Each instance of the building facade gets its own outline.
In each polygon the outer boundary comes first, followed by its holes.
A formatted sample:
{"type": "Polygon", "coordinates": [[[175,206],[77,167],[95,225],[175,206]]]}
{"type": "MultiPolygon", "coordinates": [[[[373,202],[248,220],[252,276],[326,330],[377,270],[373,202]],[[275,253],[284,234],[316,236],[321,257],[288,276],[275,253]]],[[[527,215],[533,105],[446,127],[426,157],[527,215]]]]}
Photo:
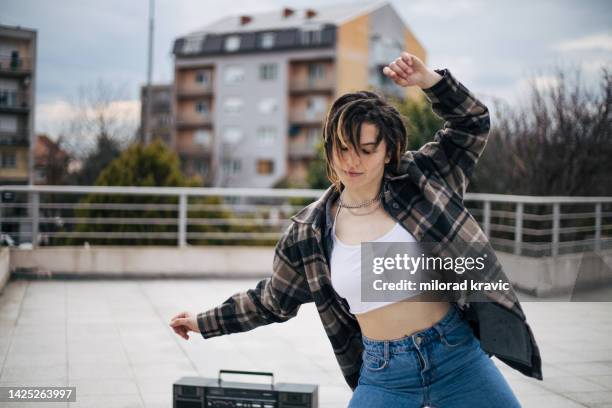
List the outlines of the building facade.
{"type": "Polygon", "coordinates": [[[36,31],[19,27],[13,27],[0,25],[0,184],[26,184],[34,182],[33,158],[34,134],[35,78],[36,56],[36,31]]]}
{"type": "Polygon", "coordinates": [[[151,97],[151,101],[150,124],[148,128],[149,134],[147,139],[145,134],[147,127],[146,105],[148,92],[148,86],[142,86],[140,90],[141,112],[140,127],[138,133],[139,141],[145,144],[155,139],[159,139],[171,148],[175,148],[172,139],[172,133],[173,122],[171,113],[172,97],[172,84],[157,84],[150,87],[151,97]]]}
{"type": "Polygon", "coordinates": [[[208,185],[240,187],[269,187],[286,177],[293,185],[306,186],[307,167],[316,154],[316,146],[321,140],[321,128],[327,109],[336,97],[349,91],[371,89],[400,98],[420,98],[423,94],[419,90],[397,87],[382,74],[382,67],[397,57],[404,49],[426,61],[426,52],[389,3],[368,3],[344,4],[317,9],[298,10],[287,8],[272,12],[226,17],[198,31],[177,39],[174,44],[175,74],[172,109],[175,120],[172,137],[177,151],[186,168],[204,177],[208,185]]]}

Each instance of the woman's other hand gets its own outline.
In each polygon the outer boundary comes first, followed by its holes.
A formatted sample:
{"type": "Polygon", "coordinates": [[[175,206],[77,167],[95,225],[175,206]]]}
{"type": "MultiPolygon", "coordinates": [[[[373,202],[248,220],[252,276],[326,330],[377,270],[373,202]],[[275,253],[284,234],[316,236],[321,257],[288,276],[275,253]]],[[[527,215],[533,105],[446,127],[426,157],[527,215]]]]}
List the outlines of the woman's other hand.
{"type": "Polygon", "coordinates": [[[192,331],[198,333],[200,332],[197,321],[197,316],[189,312],[185,311],[178,314],[171,319],[170,324],[174,331],[176,333],[185,339],[189,339],[188,331],[192,331]]]}
{"type": "Polygon", "coordinates": [[[438,73],[426,67],[424,63],[417,57],[407,52],[402,52],[401,56],[383,68],[383,73],[391,79],[398,85],[403,87],[418,86],[423,89],[432,86],[442,78],[438,73]]]}

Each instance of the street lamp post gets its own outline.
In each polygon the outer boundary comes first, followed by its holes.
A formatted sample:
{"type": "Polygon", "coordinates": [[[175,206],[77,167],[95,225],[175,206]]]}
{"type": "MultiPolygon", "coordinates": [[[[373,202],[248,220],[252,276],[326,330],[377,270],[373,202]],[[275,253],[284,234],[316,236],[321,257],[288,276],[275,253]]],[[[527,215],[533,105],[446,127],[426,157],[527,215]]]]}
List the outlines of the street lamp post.
{"type": "Polygon", "coordinates": [[[150,124],[151,118],[152,81],[153,59],[153,47],[154,25],[154,0],[149,0],[149,24],[148,47],[148,57],[147,80],[147,86],[145,94],[145,116],[143,133],[144,137],[144,145],[150,143],[151,139],[151,128],[150,124]]]}

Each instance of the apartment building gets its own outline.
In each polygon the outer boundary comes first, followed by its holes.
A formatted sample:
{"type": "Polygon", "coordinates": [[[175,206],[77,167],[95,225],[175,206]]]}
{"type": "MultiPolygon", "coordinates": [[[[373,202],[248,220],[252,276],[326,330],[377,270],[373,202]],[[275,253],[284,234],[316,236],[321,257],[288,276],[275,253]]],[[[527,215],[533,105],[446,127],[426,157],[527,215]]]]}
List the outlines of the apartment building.
{"type": "Polygon", "coordinates": [[[34,114],[36,50],[37,31],[24,28],[0,25],[0,184],[27,184],[34,181],[33,162],[34,128],[34,114]]]}
{"type": "Polygon", "coordinates": [[[140,91],[141,109],[141,117],[138,135],[140,142],[145,144],[157,138],[161,140],[170,147],[174,149],[174,144],[172,138],[172,128],[173,124],[171,111],[172,101],[172,84],[156,84],[151,86],[151,103],[150,120],[148,140],[145,134],[147,127],[146,102],[148,93],[147,94],[148,85],[142,86],[140,91]]]}
{"type": "Polygon", "coordinates": [[[176,40],[174,45],[175,71],[173,94],[174,140],[181,159],[187,167],[205,177],[209,185],[241,187],[269,187],[285,177],[295,184],[306,185],[307,167],[315,156],[315,147],[321,138],[321,127],[328,107],[337,96],[353,90],[372,89],[397,97],[420,98],[423,93],[413,88],[406,89],[396,86],[382,74],[382,67],[397,57],[402,50],[408,50],[426,62],[425,50],[391,5],[385,2],[353,3],[318,8],[298,9],[286,8],[264,13],[229,16],[176,40]]]}

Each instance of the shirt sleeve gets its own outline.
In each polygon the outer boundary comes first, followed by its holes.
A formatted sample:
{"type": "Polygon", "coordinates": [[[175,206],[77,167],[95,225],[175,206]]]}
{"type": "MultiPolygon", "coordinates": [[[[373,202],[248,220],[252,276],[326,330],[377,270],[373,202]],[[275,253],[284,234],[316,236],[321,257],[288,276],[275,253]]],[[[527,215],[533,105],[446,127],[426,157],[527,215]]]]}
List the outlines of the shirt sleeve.
{"type": "Polygon", "coordinates": [[[222,335],[248,331],[260,326],[276,322],[284,322],[296,316],[301,304],[313,301],[304,273],[303,263],[297,245],[292,242],[292,223],[280,239],[275,248],[272,275],[258,282],[255,288],[236,293],[216,307],[198,314],[197,319],[200,332],[204,338],[209,338],[222,335]]]}
{"type": "Polygon", "coordinates": [[[470,91],[452,75],[448,69],[438,69],[433,70],[442,76],[438,82],[429,88],[422,89],[426,97],[431,102],[434,113],[445,121],[443,128],[437,131],[433,141],[422,146],[416,153],[429,159],[435,170],[457,194],[463,197],[468,185],[470,177],[478,160],[485,148],[490,128],[490,115],[487,107],[470,91]]]}

